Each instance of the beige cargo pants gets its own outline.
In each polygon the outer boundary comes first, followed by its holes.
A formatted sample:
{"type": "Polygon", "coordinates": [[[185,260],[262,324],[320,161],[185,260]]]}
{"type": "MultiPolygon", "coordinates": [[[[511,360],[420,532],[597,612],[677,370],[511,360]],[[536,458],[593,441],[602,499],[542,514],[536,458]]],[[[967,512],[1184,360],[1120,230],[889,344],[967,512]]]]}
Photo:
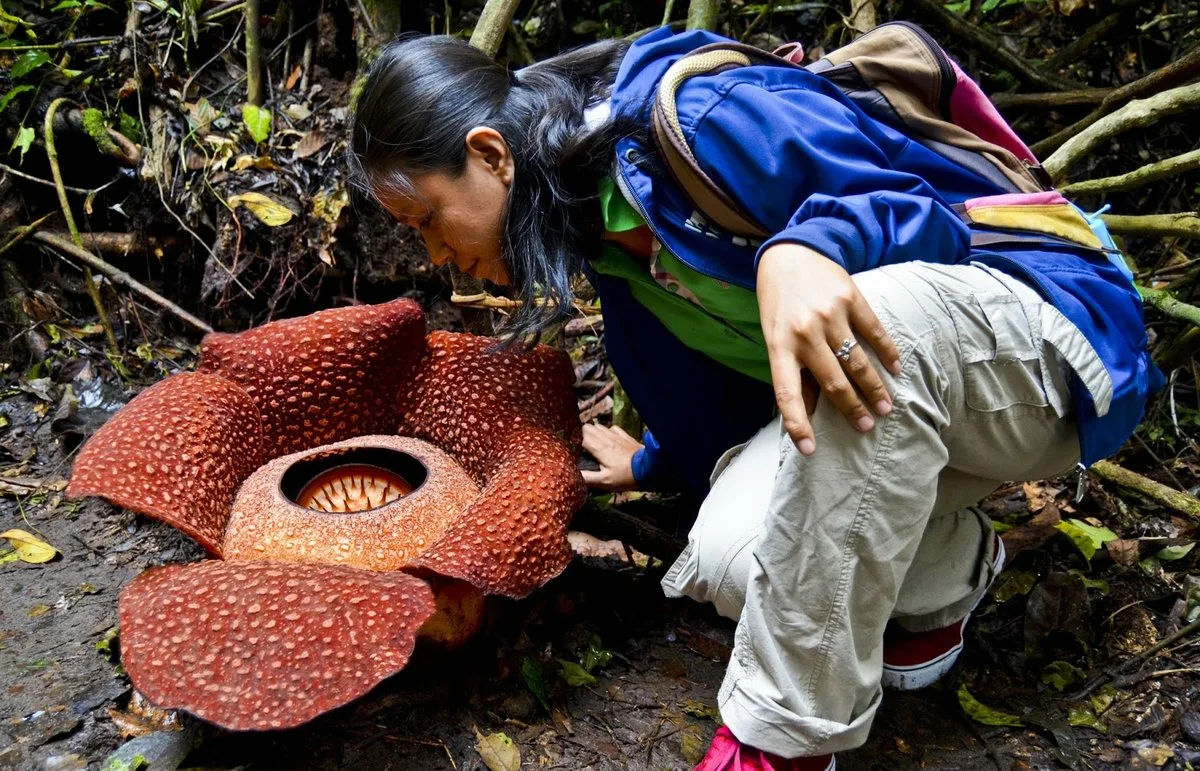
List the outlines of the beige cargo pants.
{"type": "Polygon", "coordinates": [[[1073,368],[1103,414],[1111,400],[1111,381],[1090,344],[1066,318],[1023,283],[982,266],[909,263],[858,274],[855,280],[902,352],[902,375],[894,378],[871,355],[893,395],[894,410],[869,433],[859,433],[824,399],[812,416],[818,451],[810,457],[801,456],[776,420],[721,459],[685,551],[663,579],[665,593],[714,603],[721,614],[738,620],[733,654],[718,698],[722,717],[739,740],[785,757],[813,756],[855,748],[864,742],[881,699],[882,641],[885,626],[892,617],[912,632],[938,628],[966,616],[982,596],[991,578],[992,527],[985,514],[972,506],[1006,480],[1034,480],[1067,472],[1077,463],[1079,452],[1065,372],[1073,368]]]}

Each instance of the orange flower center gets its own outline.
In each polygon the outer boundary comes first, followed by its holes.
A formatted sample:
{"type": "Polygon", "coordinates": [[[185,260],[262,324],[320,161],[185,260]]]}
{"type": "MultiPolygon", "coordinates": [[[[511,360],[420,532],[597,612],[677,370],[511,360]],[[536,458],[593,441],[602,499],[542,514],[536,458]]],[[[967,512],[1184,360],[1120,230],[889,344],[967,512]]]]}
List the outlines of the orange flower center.
{"type": "Polygon", "coordinates": [[[380,467],[366,464],[347,464],[333,467],[321,473],[307,483],[296,498],[296,502],[299,506],[313,510],[334,513],[359,512],[372,510],[398,499],[412,492],[413,486],[397,473],[380,467]]]}

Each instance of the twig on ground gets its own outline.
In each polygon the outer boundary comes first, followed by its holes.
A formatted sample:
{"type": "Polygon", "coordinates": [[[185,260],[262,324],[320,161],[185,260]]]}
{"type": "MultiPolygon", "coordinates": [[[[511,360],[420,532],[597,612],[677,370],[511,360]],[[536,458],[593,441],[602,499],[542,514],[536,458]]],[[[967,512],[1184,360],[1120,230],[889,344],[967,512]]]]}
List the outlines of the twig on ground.
{"type": "Polygon", "coordinates": [[[12,232],[12,237],[0,247],[0,256],[26,240],[40,229],[43,224],[59,212],[53,212],[45,215],[27,226],[15,228],[12,232]]]}
{"type": "MultiPolygon", "coordinates": [[[[82,241],[67,198],[54,141],[54,118],[60,106],[69,101],[64,97],[59,97],[51,103],[45,115],[43,140],[53,179],[57,190],[62,212],[75,246],[82,248],[82,241]]],[[[86,289],[92,301],[105,332],[106,338],[112,353],[118,354],[120,350],[96,283],[89,268],[85,266],[83,272],[86,289]]]]}
{"type": "Polygon", "coordinates": [[[639,518],[626,513],[612,506],[590,499],[572,518],[571,527],[602,539],[616,539],[629,544],[639,551],[659,559],[668,564],[678,556],[686,545],[684,541],[639,518]]]}
{"type": "MultiPolygon", "coordinates": [[[[1170,89],[1146,98],[1134,100],[1117,110],[1099,119],[1063,143],[1044,163],[1044,167],[1054,181],[1059,182],[1065,179],[1070,168],[1082,159],[1091,155],[1098,146],[1124,131],[1151,125],[1163,119],[1191,110],[1200,108],[1200,84],[1192,84],[1170,89]]],[[[1035,145],[1034,154],[1039,152],[1035,145]]]]}
{"type": "Polygon", "coordinates": [[[1055,90],[1075,90],[1086,88],[1084,84],[1035,68],[1025,59],[1008,49],[997,36],[946,10],[938,0],[913,0],[916,6],[954,36],[961,38],[1024,81],[1043,88],[1055,90]]]}
{"type": "Polygon", "coordinates": [[[33,235],[33,239],[52,247],[61,253],[81,263],[85,270],[93,269],[109,278],[114,284],[135,292],[194,328],[207,334],[213,331],[211,326],[186,311],[173,302],[155,292],[139,282],[127,273],[113,266],[80,246],[52,233],[39,232],[33,235]]]}
{"type": "Polygon", "coordinates": [[[1089,469],[1102,479],[1136,493],[1166,508],[1200,522],[1200,499],[1186,493],[1176,490],[1109,461],[1098,461],[1089,469]]]}
{"type": "MultiPolygon", "coordinates": [[[[49,187],[56,187],[55,183],[50,180],[45,180],[18,170],[1,163],[0,164],[0,173],[9,174],[27,181],[49,187]]],[[[98,188],[93,190],[63,185],[63,189],[67,192],[78,194],[89,195],[103,188],[98,188]]]]}
{"type": "Polygon", "coordinates": [[[616,380],[611,380],[600,388],[597,392],[587,399],[579,403],[578,408],[580,413],[584,413],[615,390],[616,384],[616,380]]]}
{"type": "Polygon", "coordinates": [[[1185,212],[1150,215],[1102,215],[1102,219],[1112,233],[1120,235],[1134,236],[1200,238],[1200,212],[1185,212]]]}
{"type": "Polygon", "coordinates": [[[1200,149],[1151,163],[1124,174],[1073,183],[1060,187],[1062,193],[1075,195],[1126,191],[1161,179],[1191,172],[1200,168],[1200,149]]]}
{"type": "Polygon", "coordinates": [[[1200,630],[1200,618],[1169,635],[1158,643],[1137,654],[1114,669],[1102,673],[1095,677],[1081,690],[1069,696],[1067,700],[1074,701],[1085,699],[1111,679],[1138,667],[1148,659],[1185,637],[1200,630]]]}
{"type": "Polygon", "coordinates": [[[1030,149],[1039,157],[1049,154],[1061,147],[1069,140],[1134,99],[1146,98],[1188,82],[1200,74],[1200,46],[1195,46],[1177,60],[1140,79],[1116,89],[1107,96],[1094,111],[1077,122],[1034,144],[1030,149]]]}
{"type": "Polygon", "coordinates": [[[1123,11],[1119,10],[1110,14],[1089,27],[1077,38],[1056,52],[1046,60],[1042,66],[1047,71],[1056,73],[1076,60],[1104,36],[1117,27],[1123,16],[1123,11]]]}

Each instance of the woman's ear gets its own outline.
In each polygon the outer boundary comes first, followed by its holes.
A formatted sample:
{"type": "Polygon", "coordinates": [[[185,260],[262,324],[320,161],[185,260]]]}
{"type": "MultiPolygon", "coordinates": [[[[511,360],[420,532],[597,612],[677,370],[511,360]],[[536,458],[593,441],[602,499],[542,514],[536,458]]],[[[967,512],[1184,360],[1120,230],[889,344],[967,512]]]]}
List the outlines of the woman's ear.
{"type": "Polygon", "coordinates": [[[515,170],[514,159],[504,138],[497,130],[487,126],[477,126],[468,132],[465,139],[468,162],[483,163],[488,171],[507,187],[511,185],[515,170]]]}

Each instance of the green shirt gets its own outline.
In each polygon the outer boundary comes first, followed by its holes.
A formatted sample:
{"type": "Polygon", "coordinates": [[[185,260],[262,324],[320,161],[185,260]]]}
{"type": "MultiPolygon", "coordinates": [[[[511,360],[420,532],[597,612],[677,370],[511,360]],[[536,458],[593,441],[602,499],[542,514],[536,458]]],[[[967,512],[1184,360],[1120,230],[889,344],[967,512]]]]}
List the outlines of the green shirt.
{"type": "MultiPolygon", "coordinates": [[[[599,259],[591,263],[596,272],[627,280],[634,299],[657,317],[671,333],[685,345],[706,355],[728,367],[758,380],[771,383],[770,369],[760,322],[756,295],[752,291],[720,281],[693,270],[664,248],[658,248],[651,263],[633,256],[616,244],[605,242],[599,259]]],[[[646,226],[644,218],[621,194],[612,178],[605,178],[600,183],[599,197],[605,230],[615,234],[646,226]]]]}

